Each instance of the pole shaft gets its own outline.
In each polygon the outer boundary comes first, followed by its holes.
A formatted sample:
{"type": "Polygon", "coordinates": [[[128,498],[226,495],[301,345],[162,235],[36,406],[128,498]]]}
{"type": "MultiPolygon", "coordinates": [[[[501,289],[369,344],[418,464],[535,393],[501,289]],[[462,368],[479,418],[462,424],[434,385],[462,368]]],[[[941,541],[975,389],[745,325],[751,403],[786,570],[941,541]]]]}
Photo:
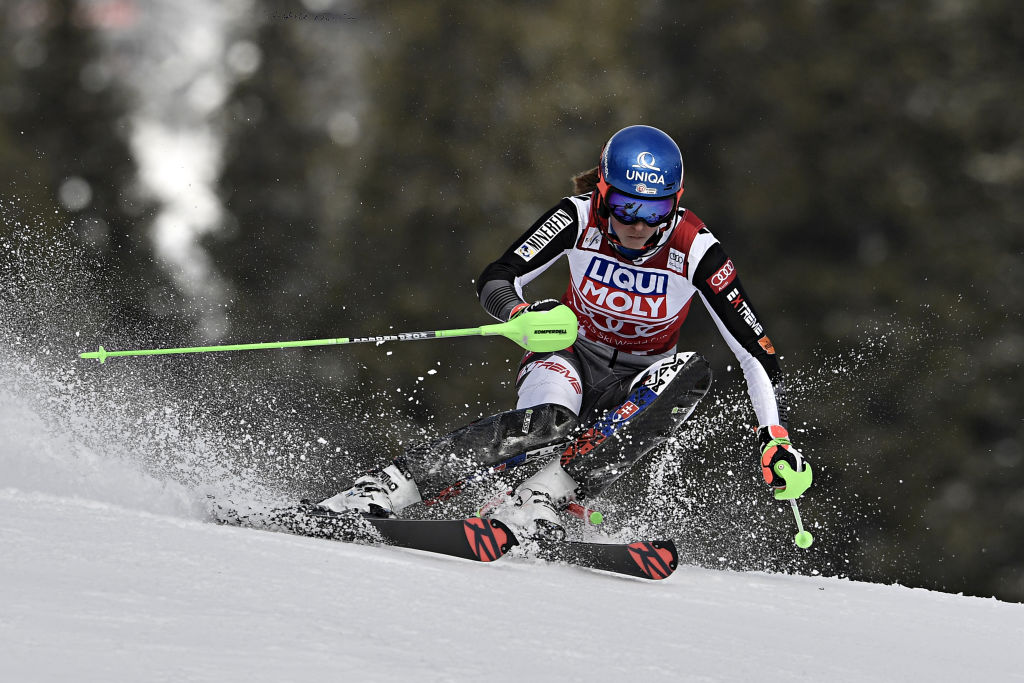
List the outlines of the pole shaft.
{"type": "Polygon", "coordinates": [[[382,335],[363,337],[346,337],[310,340],[288,341],[195,347],[167,348],[138,350],[89,352],[80,354],[81,358],[98,358],[103,359],[111,357],[138,356],[237,351],[310,347],[364,343],[382,343],[392,341],[409,341],[445,337],[480,335],[480,328],[468,328],[465,329],[399,333],[394,335],[382,335]]]}
{"type": "Polygon", "coordinates": [[[801,516],[799,510],[798,506],[795,499],[790,499],[793,514],[797,525],[798,531],[802,533],[804,529],[801,516]]]}

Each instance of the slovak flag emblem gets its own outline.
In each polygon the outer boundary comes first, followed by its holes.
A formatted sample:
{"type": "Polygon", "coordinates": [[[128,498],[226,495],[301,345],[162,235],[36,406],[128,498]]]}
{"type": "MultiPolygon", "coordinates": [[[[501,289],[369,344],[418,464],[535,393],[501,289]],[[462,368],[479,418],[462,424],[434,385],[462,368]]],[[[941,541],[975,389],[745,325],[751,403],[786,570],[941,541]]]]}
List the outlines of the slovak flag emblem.
{"type": "Polygon", "coordinates": [[[616,411],[613,417],[613,421],[618,422],[624,421],[628,419],[639,410],[639,407],[631,401],[627,401],[616,411]]]}

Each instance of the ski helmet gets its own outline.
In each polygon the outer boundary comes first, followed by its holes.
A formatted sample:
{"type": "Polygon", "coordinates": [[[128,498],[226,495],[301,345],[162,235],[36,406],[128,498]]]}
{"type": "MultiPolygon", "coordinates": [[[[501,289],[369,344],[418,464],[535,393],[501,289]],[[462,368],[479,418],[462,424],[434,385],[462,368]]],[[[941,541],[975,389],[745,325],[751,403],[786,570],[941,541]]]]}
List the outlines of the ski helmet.
{"type": "Polygon", "coordinates": [[[636,262],[651,254],[667,240],[683,189],[683,164],[680,150],[672,138],[659,129],[644,125],[634,125],[622,129],[613,135],[603,148],[598,169],[597,201],[605,235],[612,247],[625,257],[636,262]],[[612,215],[622,223],[631,224],[641,220],[657,229],[642,249],[630,249],[622,245],[607,219],[612,215]]]}

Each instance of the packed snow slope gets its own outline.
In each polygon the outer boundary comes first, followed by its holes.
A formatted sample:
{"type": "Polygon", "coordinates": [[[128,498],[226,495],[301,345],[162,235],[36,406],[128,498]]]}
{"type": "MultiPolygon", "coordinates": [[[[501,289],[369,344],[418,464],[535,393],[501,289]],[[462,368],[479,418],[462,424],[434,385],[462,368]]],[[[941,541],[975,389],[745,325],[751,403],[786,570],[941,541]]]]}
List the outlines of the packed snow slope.
{"type": "Polygon", "coordinates": [[[649,582],[513,558],[486,565],[391,548],[358,546],[215,525],[187,516],[146,512],[106,502],[8,487],[0,490],[0,666],[5,681],[244,681],[577,680],[856,681],[1023,680],[1019,649],[1024,640],[1024,606],[900,587],[864,584],[835,579],[682,568],[667,581],[649,582]]]}

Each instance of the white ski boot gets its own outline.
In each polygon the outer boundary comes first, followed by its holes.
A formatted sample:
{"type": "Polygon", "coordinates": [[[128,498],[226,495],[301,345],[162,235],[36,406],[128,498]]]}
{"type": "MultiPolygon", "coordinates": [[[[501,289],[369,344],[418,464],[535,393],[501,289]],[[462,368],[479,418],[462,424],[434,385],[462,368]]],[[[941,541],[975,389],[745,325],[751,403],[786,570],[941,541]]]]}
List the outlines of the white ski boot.
{"type": "Polygon", "coordinates": [[[394,463],[382,470],[357,478],[352,487],[316,504],[336,512],[347,510],[356,510],[362,513],[377,516],[391,516],[412,504],[422,501],[417,485],[410,476],[401,471],[394,463]]]}
{"type": "Polygon", "coordinates": [[[515,491],[485,505],[480,511],[481,517],[493,517],[505,523],[514,531],[526,537],[549,540],[563,540],[567,534],[557,511],[573,500],[577,484],[561,467],[557,458],[518,486],[515,491]]]}

